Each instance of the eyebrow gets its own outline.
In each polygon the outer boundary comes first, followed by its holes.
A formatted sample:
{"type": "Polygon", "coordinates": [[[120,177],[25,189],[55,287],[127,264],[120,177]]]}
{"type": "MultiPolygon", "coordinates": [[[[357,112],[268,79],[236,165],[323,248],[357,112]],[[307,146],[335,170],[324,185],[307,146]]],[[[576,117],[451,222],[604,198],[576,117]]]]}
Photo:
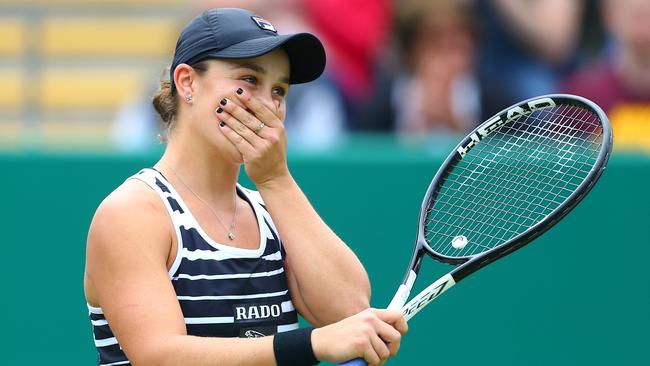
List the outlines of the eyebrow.
{"type": "MultiPolygon", "coordinates": [[[[265,68],[258,64],[254,63],[242,63],[234,66],[233,69],[249,69],[256,72],[263,74],[268,74],[267,70],[265,68]]],[[[287,84],[290,84],[290,80],[288,76],[284,76],[280,78],[280,81],[287,84]]]]}

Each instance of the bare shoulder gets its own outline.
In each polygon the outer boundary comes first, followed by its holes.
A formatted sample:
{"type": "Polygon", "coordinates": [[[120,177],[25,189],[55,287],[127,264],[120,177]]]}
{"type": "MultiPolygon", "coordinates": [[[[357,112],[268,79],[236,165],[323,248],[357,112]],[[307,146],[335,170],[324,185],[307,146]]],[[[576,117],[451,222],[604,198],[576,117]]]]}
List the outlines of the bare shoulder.
{"type": "Polygon", "coordinates": [[[105,198],[99,206],[94,215],[91,227],[107,224],[112,226],[118,223],[125,225],[129,225],[135,222],[139,225],[158,220],[165,219],[165,209],[158,195],[149,187],[143,182],[136,179],[130,179],[118,187],[105,198]]]}
{"type": "Polygon", "coordinates": [[[88,248],[89,254],[93,254],[93,249],[101,251],[108,250],[117,255],[122,250],[130,252],[141,249],[152,250],[161,254],[166,258],[171,241],[169,240],[171,231],[169,225],[169,220],[163,204],[158,195],[142,181],[132,179],[127,181],[117,188],[103,200],[96,211],[91,223],[88,236],[88,248]],[[143,246],[147,248],[135,248],[135,246],[139,247],[143,246]]]}

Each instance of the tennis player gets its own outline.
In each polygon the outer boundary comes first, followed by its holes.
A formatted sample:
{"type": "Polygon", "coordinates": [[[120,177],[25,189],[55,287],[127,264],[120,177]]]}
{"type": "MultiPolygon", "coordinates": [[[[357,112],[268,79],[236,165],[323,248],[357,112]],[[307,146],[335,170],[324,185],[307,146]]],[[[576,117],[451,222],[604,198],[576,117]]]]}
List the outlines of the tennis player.
{"type": "Polygon", "coordinates": [[[286,161],[285,100],[290,85],[315,80],[324,70],[325,54],[321,42],[312,34],[279,35],[271,23],[243,9],[209,9],[189,22],[179,36],[170,71],[170,81],[164,81],[153,100],[167,131],[167,148],[153,168],[146,168],[129,178],[100,204],[89,230],[85,279],[85,290],[100,365],[311,365],[321,360],[340,362],[359,357],[376,366],[396,353],[407,326],[400,313],[369,308],[370,287],[367,275],[358,259],[318,216],[290,174],[286,161]],[[258,191],[245,188],[237,183],[241,164],[258,191]],[[299,313],[317,328],[298,326],[299,313]]]}

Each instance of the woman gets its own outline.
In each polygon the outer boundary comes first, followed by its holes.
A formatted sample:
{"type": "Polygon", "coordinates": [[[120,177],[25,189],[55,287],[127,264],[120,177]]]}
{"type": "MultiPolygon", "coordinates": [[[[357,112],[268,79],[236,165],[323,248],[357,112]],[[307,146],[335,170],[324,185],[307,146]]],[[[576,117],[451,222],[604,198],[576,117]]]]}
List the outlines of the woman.
{"type": "Polygon", "coordinates": [[[323,223],[293,180],[286,164],[286,140],[282,123],[285,112],[285,97],[290,84],[312,81],[322,73],[326,58],[321,44],[312,34],[279,35],[269,22],[241,9],[210,9],[192,20],[180,34],[170,72],[170,82],[164,82],[153,102],[168,130],[168,145],[159,162],[128,179],[102,202],[93,219],[88,236],[85,290],[101,364],[172,365],[288,365],[314,364],[319,360],[339,362],[361,356],[371,364],[381,364],[398,350],[401,335],[407,330],[401,313],[368,308],[370,288],[365,270],[350,249],[323,223]],[[258,191],[247,190],[236,183],[241,163],[258,191]],[[297,313],[319,328],[298,329],[297,313]]]}

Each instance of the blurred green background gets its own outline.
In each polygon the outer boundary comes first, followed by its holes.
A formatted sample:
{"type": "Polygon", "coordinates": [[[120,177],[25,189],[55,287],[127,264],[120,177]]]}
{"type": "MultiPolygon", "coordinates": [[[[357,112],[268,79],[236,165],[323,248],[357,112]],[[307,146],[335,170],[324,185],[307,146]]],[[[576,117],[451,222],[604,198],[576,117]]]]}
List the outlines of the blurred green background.
{"type": "MultiPolygon", "coordinates": [[[[485,365],[648,365],[650,361],[647,345],[650,322],[650,273],[646,261],[649,256],[647,187],[650,180],[650,156],[615,153],[600,182],[583,202],[560,223],[529,246],[479,272],[437,300],[414,319],[394,365],[432,364],[485,365]]],[[[107,193],[136,171],[155,162],[159,154],[155,151],[140,155],[90,154],[25,152],[0,154],[0,192],[4,192],[3,216],[5,274],[2,323],[7,325],[2,364],[90,365],[97,361],[83,295],[85,236],[95,208],[107,193]]],[[[293,174],[325,220],[353,248],[367,267],[373,286],[372,306],[385,307],[398,285],[411,252],[420,202],[429,182],[451,146],[448,141],[434,141],[414,147],[391,138],[353,138],[324,154],[292,152],[289,159],[293,174]]],[[[448,268],[429,260],[422,269],[418,289],[448,268]]]]}

